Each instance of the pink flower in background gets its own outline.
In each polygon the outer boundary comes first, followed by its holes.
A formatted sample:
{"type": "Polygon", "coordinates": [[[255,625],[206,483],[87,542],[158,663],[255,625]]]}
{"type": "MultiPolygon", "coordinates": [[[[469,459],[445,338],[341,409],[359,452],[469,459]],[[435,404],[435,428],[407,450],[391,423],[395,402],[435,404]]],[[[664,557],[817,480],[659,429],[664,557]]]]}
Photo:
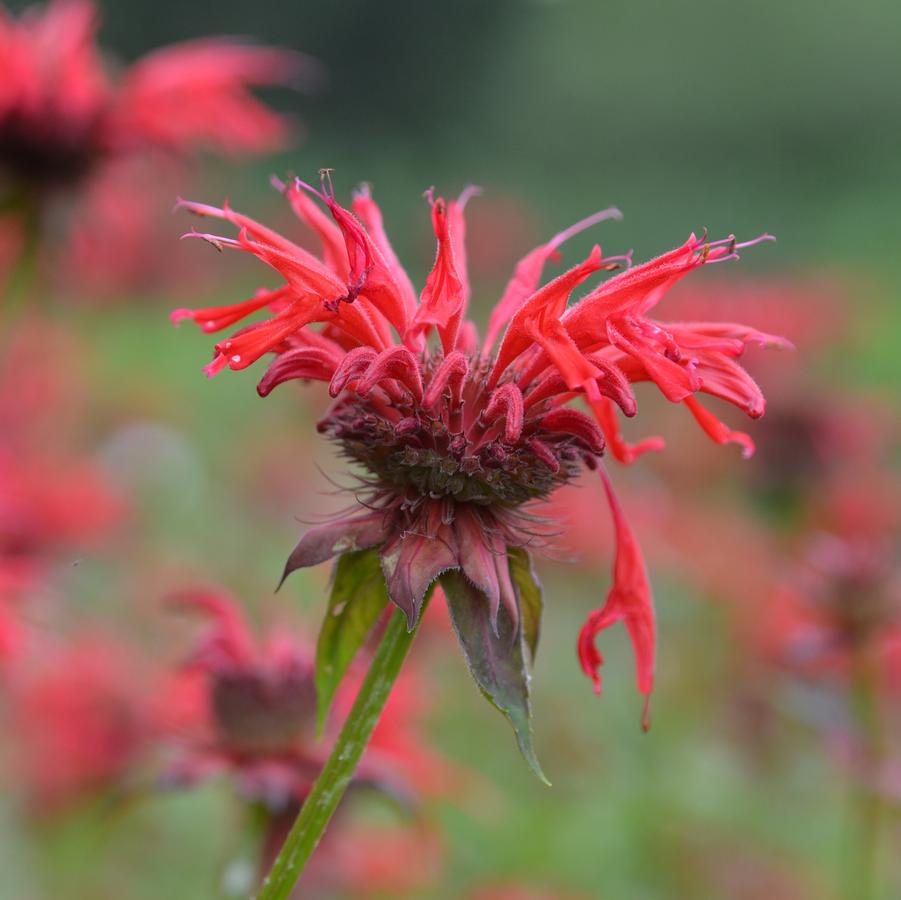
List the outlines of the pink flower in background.
{"type": "MultiPolygon", "coordinates": [[[[303,801],[327,756],[329,741],[316,738],[316,694],[314,686],[312,649],[286,633],[272,630],[263,640],[256,640],[235,601],[219,588],[186,590],[172,597],[175,604],[207,614],[213,621],[196,646],[168,696],[170,730],[179,749],[168,769],[167,782],[188,785],[217,773],[230,773],[243,796],[263,802],[276,813],[303,801]],[[178,714],[171,716],[173,701],[178,714]]],[[[358,772],[359,779],[385,785],[399,793],[444,791],[453,779],[451,766],[427,749],[415,725],[424,708],[416,682],[405,677],[388,704],[358,772]]],[[[335,704],[339,716],[349,710],[354,694],[352,678],[335,704]]]]}
{"type": "Polygon", "coordinates": [[[71,461],[46,454],[23,456],[0,441],[0,593],[17,594],[46,574],[47,568],[63,554],[68,554],[70,563],[78,551],[91,547],[122,519],[124,502],[92,464],[82,461],[71,461]]]}
{"type": "Polygon", "coordinates": [[[0,8],[0,56],[3,60],[3,77],[0,81],[0,166],[17,179],[43,186],[74,181],[113,156],[159,148],[187,154],[203,147],[226,153],[268,151],[284,144],[289,130],[286,121],[252,96],[250,86],[290,83],[312,69],[311,63],[296,52],[247,45],[224,37],[193,41],[155,51],[112,80],[94,41],[99,12],[90,0],[51,0],[44,9],[31,7],[18,20],[0,8]]]}
{"type": "MultiPolygon", "coordinates": [[[[304,877],[317,885],[341,885],[353,897],[397,897],[411,893],[415,896],[428,896],[440,887],[445,851],[438,835],[424,824],[410,823],[379,823],[376,828],[372,823],[343,821],[337,834],[327,832],[319,849],[319,855],[311,863],[304,877]]],[[[301,881],[297,897],[304,897],[305,882],[301,881]]]]}
{"type": "MultiPolygon", "coordinates": [[[[328,726],[324,739],[316,737],[316,697],[311,649],[287,633],[271,630],[261,641],[252,634],[237,603],[219,588],[186,590],[172,597],[176,604],[205,614],[212,620],[173,686],[166,693],[161,712],[174,754],[165,771],[165,782],[171,786],[188,786],[217,774],[228,774],[243,798],[261,804],[268,815],[260,869],[266,871],[325,761],[339,722],[328,726]]],[[[377,830],[341,814],[322,844],[322,851],[300,884],[304,888],[340,885],[362,895],[402,889],[431,880],[440,867],[441,853],[437,835],[417,818],[377,830]]],[[[423,798],[446,794],[461,782],[461,773],[425,745],[418,727],[425,705],[421,673],[409,671],[397,683],[357,772],[356,785],[379,787],[414,810],[423,798]]],[[[345,683],[335,705],[339,720],[350,708],[358,681],[354,676],[345,683]]]]}
{"type": "Polygon", "coordinates": [[[181,723],[186,739],[166,778],[174,784],[189,784],[218,772],[233,772],[241,794],[258,799],[277,809],[304,798],[323,761],[318,747],[313,746],[315,718],[315,695],[312,677],[312,660],[308,650],[286,635],[274,635],[264,644],[257,644],[237,605],[220,590],[190,590],[172,598],[180,605],[199,610],[212,618],[212,624],[193,651],[177,686],[195,700],[195,720],[181,723]]]}
{"type": "Polygon", "coordinates": [[[251,88],[270,85],[315,86],[322,76],[317,63],[297,51],[264,47],[225,37],[208,37],[163,48],[118,71],[108,66],[95,40],[100,15],[92,0],[52,0],[44,6],[29,7],[17,18],[0,5],[0,195],[10,227],[18,225],[20,252],[43,240],[42,252],[55,254],[50,270],[67,267],[60,285],[70,291],[83,277],[89,287],[147,283],[147,249],[158,236],[154,226],[169,210],[159,208],[159,178],[184,177],[181,163],[202,151],[231,155],[261,154],[279,149],[300,136],[300,127],[256,98],[251,88]]]}
{"type": "Polygon", "coordinates": [[[6,663],[16,655],[22,643],[21,629],[13,610],[6,600],[6,588],[0,583],[0,678],[4,673],[6,663]]]}
{"type": "MultiPolygon", "coordinates": [[[[320,235],[319,256],[233,209],[184,202],[180,205],[199,216],[223,219],[237,228],[237,238],[198,234],[219,248],[234,248],[254,255],[284,277],[284,284],[231,306],[175,311],[173,319],[191,318],[207,333],[231,328],[256,311],[267,315],[217,343],[207,373],[246,368],[268,353],[275,354],[257,388],[263,397],[286,380],[326,381],[334,404],[318,426],[362,472],[356,493],[363,505],[329,524],[308,530],[289,558],[284,574],[348,552],[377,548],[390,599],[405,612],[412,628],[429,585],[440,576],[457,630],[476,680],[497,703],[496,665],[482,665],[484,648],[510,647],[503,653],[514,669],[537,642],[538,590],[528,562],[528,549],[541,545],[548,527],[535,517],[535,505],[586,468],[598,469],[606,447],[623,463],[663,445],[658,437],[627,445],[619,433],[618,414],[635,415],[634,382],[651,381],[669,401],[682,404],[716,443],[738,442],[747,456],[753,449],[750,438],[725,426],[695,398],[699,392],[728,401],[754,418],[764,413],[764,395],[736,361],[748,344],[785,346],[785,341],[738,324],[715,322],[668,323],[651,318],[652,310],[676,281],[704,265],[737,257],[735,238],[710,242],[694,235],[674,250],[604,281],[568,307],[573,291],[597,273],[628,266],[628,257],[604,257],[596,245],[585,260],[542,286],[543,268],[571,235],[619,213],[605,209],[552,238],[523,258],[492,314],[483,341],[465,315],[470,293],[464,237],[464,208],[470,192],[451,202],[428,195],[438,254],[419,297],[387,239],[380,211],[367,190],[356,194],[351,213],[336,201],[326,176],[322,193],[299,181],[281,188],[298,216],[320,235]],[[585,401],[592,415],[569,406],[575,398],[585,401]]],[[[647,696],[654,686],[654,615],[641,553],[604,476],[618,538],[613,586],[603,607],[591,615],[579,639],[580,659],[593,678],[601,659],[592,643],[597,632],[620,620],[627,625],[636,652],[639,689],[647,696]]],[[[516,727],[526,687],[520,680],[518,700],[499,703],[516,727]]],[[[529,756],[527,736],[517,727],[521,746],[529,756]]]]}
{"type": "Polygon", "coordinates": [[[133,294],[165,290],[169,296],[207,289],[211,267],[192,265],[184,248],[172,249],[171,199],[191,176],[180,160],[129,158],[105,167],[85,184],[77,207],[77,227],[71,229],[59,261],[59,290],[77,291],[80,299],[122,301],[125,290],[133,294]],[[165,266],[160,265],[161,258],[166,260],[165,266]]]}
{"type": "Polygon", "coordinates": [[[481,883],[473,888],[466,895],[466,900],[587,900],[588,896],[582,892],[546,887],[542,887],[513,880],[498,880],[481,883]]]}
{"type": "Polygon", "coordinates": [[[836,480],[819,488],[820,514],[802,540],[799,557],[786,571],[764,606],[760,622],[761,646],[772,660],[806,677],[849,682],[861,665],[874,671],[882,688],[894,694],[901,689],[901,536],[899,516],[901,497],[896,482],[858,472],[851,481],[836,480]]]}
{"type": "Polygon", "coordinates": [[[34,652],[16,655],[15,668],[5,688],[13,738],[13,767],[16,787],[22,790],[30,807],[38,814],[50,814],[123,785],[125,779],[134,772],[148,746],[152,728],[142,684],[142,676],[128,648],[107,635],[82,635],[63,646],[42,646],[34,652]]]}

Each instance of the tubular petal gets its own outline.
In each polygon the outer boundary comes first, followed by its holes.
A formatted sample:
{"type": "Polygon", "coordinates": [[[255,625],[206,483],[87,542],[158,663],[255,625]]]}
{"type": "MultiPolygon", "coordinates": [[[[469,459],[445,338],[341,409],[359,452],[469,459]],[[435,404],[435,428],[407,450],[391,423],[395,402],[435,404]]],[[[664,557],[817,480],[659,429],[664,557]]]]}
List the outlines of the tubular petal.
{"type": "Polygon", "coordinates": [[[616,542],[613,583],[604,606],[590,614],[579,635],[578,651],[583,670],[593,680],[597,693],[601,688],[599,669],[604,660],[594,644],[597,633],[622,620],[632,643],[636,661],[637,686],[641,693],[648,695],[652,692],[654,684],[656,629],[654,608],[643,557],[632,532],[627,523],[605,472],[600,470],[614,523],[616,542]]]}
{"type": "Polygon", "coordinates": [[[704,407],[692,396],[683,401],[703,430],[717,443],[722,445],[732,442],[739,444],[742,448],[742,458],[747,459],[753,456],[755,449],[754,443],[750,436],[743,432],[731,430],[711,412],[704,407]]]}

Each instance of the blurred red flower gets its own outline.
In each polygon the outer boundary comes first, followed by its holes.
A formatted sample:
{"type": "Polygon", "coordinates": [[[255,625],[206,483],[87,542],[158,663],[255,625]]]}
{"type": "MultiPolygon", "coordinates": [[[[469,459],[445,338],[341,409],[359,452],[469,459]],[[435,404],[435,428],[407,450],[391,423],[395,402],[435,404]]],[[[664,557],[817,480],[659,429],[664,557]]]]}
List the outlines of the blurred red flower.
{"type": "Polygon", "coordinates": [[[0,443],[0,598],[5,591],[13,593],[32,583],[60,553],[61,549],[72,550],[88,547],[120,520],[124,509],[123,501],[94,466],[87,462],[65,460],[45,454],[23,458],[0,443]]]}
{"type": "Polygon", "coordinates": [[[105,634],[83,634],[60,646],[43,645],[16,660],[15,669],[5,685],[10,717],[15,785],[24,792],[29,807],[37,814],[52,814],[120,786],[142,758],[152,731],[141,674],[129,649],[105,634]]]}
{"type": "MultiPolygon", "coordinates": [[[[300,132],[298,127],[254,97],[250,89],[255,86],[316,84],[319,66],[299,52],[256,46],[227,37],[203,38],[159,49],[113,75],[94,40],[100,16],[93,0],[52,0],[43,7],[30,7],[17,18],[0,5],[0,196],[22,230],[24,248],[52,224],[50,218],[69,220],[76,244],[72,260],[82,271],[92,257],[128,274],[138,266],[136,237],[150,237],[141,203],[157,217],[155,198],[147,197],[141,182],[148,175],[130,164],[150,158],[164,176],[172,161],[203,150],[229,154],[265,153],[283,146],[300,132]],[[76,187],[87,205],[62,217],[48,215],[61,189],[71,192],[76,187]],[[127,207],[132,215],[123,221],[122,208],[127,207]]],[[[54,234],[54,245],[68,245],[54,234]]]]}
{"type": "Polygon", "coordinates": [[[249,86],[288,83],[312,68],[308,60],[294,52],[247,45],[225,38],[207,38],[156,50],[125,71],[116,81],[110,79],[94,39],[98,23],[98,12],[92,0],[51,0],[44,9],[30,8],[18,20],[0,8],[0,55],[4,62],[4,76],[0,82],[0,165],[16,178],[43,187],[78,179],[109,157],[157,148],[183,153],[206,147],[222,152],[266,152],[283,144],[288,134],[287,121],[254,98],[248,91],[249,86]]]}
{"type": "MultiPolygon", "coordinates": [[[[312,649],[286,633],[272,630],[261,642],[254,637],[236,602],[220,589],[188,589],[173,596],[176,604],[205,612],[213,622],[195,648],[168,695],[165,713],[179,749],[168,769],[167,781],[184,786],[223,771],[232,775],[242,796],[262,802],[275,813],[303,801],[326,759],[329,741],[316,738],[316,695],[314,686],[312,649]]],[[[423,693],[411,673],[402,678],[388,703],[358,771],[358,779],[383,785],[399,795],[420,792],[427,794],[444,792],[456,779],[455,771],[447,762],[426,748],[416,724],[424,711],[423,693]]],[[[350,678],[335,702],[339,721],[352,705],[357,679],[350,678]]],[[[332,735],[337,726],[333,723],[327,730],[332,735]]]]}
{"type": "Polygon", "coordinates": [[[771,659],[805,677],[837,680],[847,685],[860,675],[861,669],[874,673],[880,688],[895,694],[901,689],[901,494],[896,481],[858,473],[853,482],[837,481],[819,487],[819,514],[801,542],[799,555],[767,599],[760,621],[762,646],[771,659]]]}
{"type": "MultiPolygon", "coordinates": [[[[315,733],[316,703],[311,649],[290,635],[273,629],[260,641],[253,635],[237,603],[219,588],[181,591],[172,598],[179,605],[205,613],[213,620],[164,698],[162,723],[174,744],[174,754],[166,768],[165,784],[184,787],[220,773],[230,776],[242,797],[266,810],[267,822],[260,869],[266,872],[323,765],[341,718],[350,709],[359,679],[353,677],[345,683],[335,705],[338,721],[327,727],[325,739],[318,740],[315,733]]],[[[432,879],[440,866],[440,847],[435,833],[416,818],[389,828],[374,828],[340,815],[300,887],[330,885],[352,886],[359,895],[402,889],[432,879]]],[[[414,811],[422,798],[448,793],[461,783],[461,773],[425,745],[417,724],[424,710],[425,688],[410,669],[398,680],[356,774],[356,784],[379,787],[414,811]]]]}

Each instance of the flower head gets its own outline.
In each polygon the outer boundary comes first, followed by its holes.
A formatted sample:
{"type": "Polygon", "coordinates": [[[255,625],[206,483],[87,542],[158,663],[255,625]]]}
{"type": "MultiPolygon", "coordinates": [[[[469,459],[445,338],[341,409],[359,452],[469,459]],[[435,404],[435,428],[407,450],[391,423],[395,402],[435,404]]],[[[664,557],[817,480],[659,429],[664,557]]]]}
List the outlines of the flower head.
{"type": "Polygon", "coordinates": [[[190,736],[169,772],[168,780],[175,784],[191,783],[221,769],[234,772],[240,792],[278,807],[305,796],[321,762],[318,751],[313,746],[315,714],[311,656],[305,647],[283,635],[274,635],[263,644],[256,641],[236,604],[221,590],[186,590],[172,598],[178,605],[204,612],[213,622],[194,648],[177,684],[195,700],[193,711],[174,729],[190,736]]]}
{"type": "Polygon", "coordinates": [[[8,688],[8,704],[13,727],[13,765],[30,806],[36,813],[53,813],[122,784],[125,777],[132,773],[148,746],[152,733],[152,724],[141,688],[141,674],[125,647],[109,636],[83,634],[64,646],[41,648],[39,654],[18,654],[8,688]]]}
{"type": "Polygon", "coordinates": [[[139,61],[115,82],[109,77],[94,39],[100,17],[92,0],[51,0],[44,9],[30,8],[17,19],[0,7],[0,56],[4,61],[4,75],[0,89],[0,169],[18,182],[43,187],[71,183],[82,178],[105,158],[155,147],[183,153],[203,146],[226,152],[256,152],[268,150],[285,142],[287,123],[248,93],[251,86],[283,83],[299,76],[308,65],[297,53],[252,46],[222,38],[193,41],[159,50],[139,61]]]}
{"type": "MultiPolygon", "coordinates": [[[[316,735],[316,700],[312,648],[283,631],[271,630],[260,640],[252,633],[236,601],[220,588],[194,588],[173,595],[175,605],[205,614],[211,621],[182,668],[166,706],[172,714],[166,730],[178,738],[179,749],[167,772],[168,783],[187,785],[219,772],[231,774],[241,795],[264,804],[272,813],[292,809],[304,800],[325,759],[326,751],[316,735]]],[[[449,774],[449,767],[426,750],[414,727],[420,710],[411,684],[400,681],[400,694],[392,697],[359,772],[360,779],[383,786],[398,794],[435,790],[435,783],[449,774]]],[[[348,710],[352,696],[342,692],[338,704],[340,712],[348,710]]]]}
{"type": "Polygon", "coordinates": [[[181,202],[191,213],[232,223],[238,237],[198,234],[216,246],[249,252],[281,274],[285,284],[233,305],[173,312],[173,320],[191,318],[207,333],[230,328],[252,313],[267,310],[267,318],[244,326],[217,344],[207,374],[248,367],[269,352],[275,354],[257,387],[263,397],[288,380],[324,381],[334,402],[318,427],[359,470],[358,506],[344,517],[308,531],[289,557],[284,574],[355,550],[377,552],[389,597],[414,625],[431,584],[441,579],[458,636],[478,684],[512,720],[527,756],[528,698],[524,651],[535,653],[541,595],[529,565],[528,550],[540,546],[549,526],[536,515],[538,504],[585,469],[602,472],[616,528],[617,545],[613,587],[603,608],[591,614],[579,640],[579,656],[592,679],[602,659],[592,644],[597,632],[622,619],[636,648],[639,689],[648,696],[652,690],[655,641],[651,595],[640,550],[601,466],[606,448],[623,463],[663,445],[657,437],[630,446],[619,433],[618,412],[630,417],[637,411],[633,383],[652,381],[668,400],[683,404],[715,442],[738,442],[747,456],[754,450],[749,436],[730,430],[695,398],[699,392],[723,399],[756,418],[765,411],[762,392],[736,361],[749,343],[779,345],[785,342],[739,324],[714,322],[666,323],[651,316],[668,288],[696,268],[737,257],[739,242],[695,237],[650,262],[632,267],[628,256],[606,257],[596,245],[583,261],[545,283],[542,271],[571,235],[618,214],[613,208],[594,214],[535,249],[521,261],[489,319],[484,341],[466,315],[470,293],[464,239],[464,208],[469,192],[450,202],[427,193],[437,248],[435,262],[418,297],[387,238],[380,211],[367,188],[356,194],[350,211],[337,203],[326,171],[321,192],[300,181],[279,186],[299,217],[319,235],[320,254],[309,251],[232,208],[181,202]],[[598,273],[626,268],[571,303],[573,292],[598,273]],[[572,407],[580,399],[589,411],[572,407]]]}

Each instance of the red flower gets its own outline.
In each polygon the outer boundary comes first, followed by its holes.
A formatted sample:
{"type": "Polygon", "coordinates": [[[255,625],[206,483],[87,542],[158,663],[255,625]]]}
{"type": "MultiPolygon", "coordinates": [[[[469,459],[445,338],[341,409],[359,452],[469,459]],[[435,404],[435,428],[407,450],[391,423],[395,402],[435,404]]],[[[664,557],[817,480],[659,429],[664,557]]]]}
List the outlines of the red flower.
{"type": "MultiPolygon", "coordinates": [[[[261,642],[252,634],[236,602],[220,589],[197,589],[181,592],[173,598],[177,604],[204,612],[212,618],[212,624],[196,646],[168,697],[164,711],[170,732],[179,738],[180,750],[168,771],[168,782],[186,786],[220,771],[231,773],[242,795],[261,801],[274,813],[302,803],[327,757],[327,743],[316,739],[316,696],[314,686],[312,649],[283,632],[272,631],[261,642]]],[[[362,763],[358,777],[407,793],[413,788],[435,792],[442,780],[446,785],[450,767],[425,749],[414,725],[421,711],[413,684],[401,678],[398,692],[393,694],[362,763]]],[[[338,712],[348,711],[354,694],[351,684],[338,699],[338,712]]]]}
{"type": "Polygon", "coordinates": [[[220,770],[234,772],[240,793],[262,800],[276,809],[305,796],[321,765],[321,755],[312,742],[315,719],[315,697],[312,678],[312,659],[307,649],[284,635],[275,635],[263,645],[258,645],[235,603],[221,591],[191,590],[175,596],[176,603],[204,611],[213,618],[213,623],[196,647],[175,686],[194,701],[193,717],[176,724],[176,732],[181,731],[184,745],[169,771],[168,780],[174,784],[190,784],[220,770]]]}
{"type": "Polygon", "coordinates": [[[93,466],[87,463],[62,461],[45,455],[24,459],[0,441],[0,596],[5,589],[14,594],[32,582],[64,547],[76,547],[88,545],[122,517],[122,502],[93,466]]]}
{"type": "Polygon", "coordinates": [[[225,152],[262,152],[284,143],[287,123],[248,93],[249,86],[285,83],[300,75],[307,63],[297,53],[250,46],[222,38],[199,40],[158,50],[138,62],[114,82],[109,79],[94,38],[99,18],[92,0],[51,0],[43,10],[30,9],[17,20],[0,8],[0,56],[4,61],[4,75],[0,89],[0,165],[18,179],[39,184],[72,182],[108,156],[160,147],[186,153],[202,146],[225,152]]]}
{"type": "Polygon", "coordinates": [[[16,661],[15,677],[10,679],[8,698],[14,738],[14,766],[19,782],[36,813],[55,812],[90,796],[122,784],[123,779],[139,761],[152,731],[140,685],[140,676],[126,649],[104,635],[82,636],[65,647],[42,647],[40,652],[16,661]]]}
{"type": "Polygon", "coordinates": [[[3,673],[5,663],[16,654],[21,644],[21,629],[12,611],[6,602],[4,585],[0,581],[0,674],[3,673]]]}
{"type": "Polygon", "coordinates": [[[800,558],[768,597],[760,624],[761,644],[771,659],[808,677],[835,678],[847,682],[856,667],[865,664],[875,669],[882,687],[896,694],[901,687],[901,620],[901,534],[898,510],[901,496],[894,482],[857,473],[851,485],[839,482],[819,487],[825,499],[824,508],[816,525],[805,537],[800,558]]]}
{"type": "Polygon", "coordinates": [[[41,270],[61,272],[60,286],[70,292],[81,276],[96,284],[98,275],[83,268],[92,261],[105,263],[104,285],[115,276],[148,280],[135,246],[145,247],[156,237],[150,226],[161,214],[141,184],[147,177],[137,163],[151,163],[153,175],[183,174],[181,162],[203,149],[224,154],[261,154],[286,145],[299,129],[254,97],[250,89],[256,86],[314,83],[318,76],[318,65],[298,52],[251,45],[231,38],[210,37],[156,50],[130,67],[110,72],[95,41],[99,15],[93,0],[51,0],[43,7],[30,7],[17,19],[0,5],[0,203],[20,228],[19,253],[41,240],[40,251],[56,254],[41,270]],[[61,239],[58,227],[66,222],[80,222],[61,239]],[[80,204],[74,209],[58,210],[61,201],[80,204]]]}
{"type": "MultiPolygon", "coordinates": [[[[164,711],[169,733],[179,742],[176,755],[165,776],[171,786],[187,786],[214,774],[228,773],[243,796],[262,805],[268,817],[262,849],[261,871],[266,872],[326,759],[331,740],[315,739],[316,701],[311,650],[285,633],[272,630],[260,641],[251,632],[237,604],[220,589],[186,590],[173,598],[178,604],[207,613],[212,621],[165,700],[164,711]]],[[[357,823],[341,814],[322,844],[322,853],[304,875],[302,890],[351,887],[357,893],[398,890],[431,878],[440,864],[440,848],[432,831],[422,822],[405,823],[387,832],[357,823]],[[393,852],[404,854],[393,862],[384,856],[393,852]],[[417,861],[411,866],[407,853],[417,861]]],[[[422,708],[418,675],[410,670],[398,680],[356,774],[357,781],[386,789],[396,798],[409,800],[412,809],[421,797],[444,793],[460,781],[457,771],[425,747],[416,727],[422,708]]],[[[356,685],[352,681],[343,688],[336,705],[340,714],[350,709],[356,685]]],[[[331,724],[327,738],[337,733],[331,724]]]]}
{"type": "MultiPolygon", "coordinates": [[[[619,435],[616,408],[629,417],[637,412],[632,383],[650,380],[672,402],[683,403],[716,442],[739,441],[747,455],[754,448],[747,436],[730,431],[695,399],[699,392],[728,401],[755,418],[764,412],[764,399],[758,387],[736,361],[748,344],[785,345],[784,341],[735,323],[705,322],[669,324],[649,316],[673,283],[703,265],[738,257],[735,238],[711,242],[693,235],[676,249],[606,280],[568,307],[572,292],[596,273],[620,268],[629,258],[604,256],[596,245],[585,260],[542,286],[543,267],[570,235],[618,213],[606,209],[557,236],[522,259],[492,315],[482,344],[466,314],[469,290],[463,232],[464,198],[450,202],[428,195],[438,254],[418,300],[386,237],[378,208],[367,190],[354,197],[353,213],[337,203],[326,173],[322,193],[299,181],[283,190],[298,215],[319,235],[322,253],[318,256],[232,209],[182,202],[194,214],[227,220],[239,231],[236,238],[199,234],[214,245],[250,252],[283,276],[284,285],[234,305],[173,312],[173,319],[191,318],[208,333],[231,327],[252,313],[265,311],[268,315],[218,342],[206,373],[245,368],[267,353],[275,354],[257,388],[263,397],[282,382],[296,379],[325,381],[335,402],[318,427],[362,470],[363,509],[306,533],[289,558],[284,574],[352,550],[378,548],[390,598],[414,624],[429,584],[442,575],[460,637],[471,660],[487,644],[465,631],[481,614],[463,616],[466,590],[481,594],[494,639],[520,634],[534,650],[533,619],[523,605],[528,576],[516,563],[525,548],[537,546],[546,530],[529,507],[578,475],[583,466],[598,470],[606,444],[623,463],[663,444],[657,437],[630,447],[619,435]],[[463,572],[456,591],[448,590],[446,572],[463,572]],[[585,400],[594,418],[568,405],[576,397],[585,400]],[[331,214],[330,222],[314,201],[319,200],[331,214]]],[[[591,643],[597,631],[623,619],[636,650],[639,690],[648,695],[653,687],[654,629],[651,596],[641,554],[607,483],[618,541],[613,585],[604,608],[592,614],[578,642],[583,667],[594,677],[601,659],[591,643]]]]}

